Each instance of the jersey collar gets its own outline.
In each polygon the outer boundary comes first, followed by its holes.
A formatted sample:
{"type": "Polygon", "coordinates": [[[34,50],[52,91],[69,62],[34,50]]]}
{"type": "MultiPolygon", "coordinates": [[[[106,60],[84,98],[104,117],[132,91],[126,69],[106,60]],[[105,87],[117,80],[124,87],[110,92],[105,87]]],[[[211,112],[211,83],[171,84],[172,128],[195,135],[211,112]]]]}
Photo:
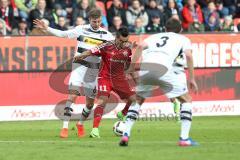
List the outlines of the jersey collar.
{"type": "Polygon", "coordinates": [[[92,28],[93,27],[89,24],[90,27],[89,28],[92,32],[96,32],[96,33],[100,32],[100,28],[101,28],[100,26],[99,29],[96,30],[92,28]]]}

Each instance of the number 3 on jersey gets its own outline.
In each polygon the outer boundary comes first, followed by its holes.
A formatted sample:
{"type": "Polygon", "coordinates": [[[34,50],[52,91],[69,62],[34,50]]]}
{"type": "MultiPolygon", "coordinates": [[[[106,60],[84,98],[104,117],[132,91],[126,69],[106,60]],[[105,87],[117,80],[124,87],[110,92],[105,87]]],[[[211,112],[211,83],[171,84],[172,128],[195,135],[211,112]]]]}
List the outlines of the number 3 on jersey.
{"type": "Polygon", "coordinates": [[[161,43],[156,43],[156,46],[159,47],[164,47],[162,46],[166,45],[167,41],[169,38],[170,37],[164,36],[160,38],[162,41],[161,43]]]}

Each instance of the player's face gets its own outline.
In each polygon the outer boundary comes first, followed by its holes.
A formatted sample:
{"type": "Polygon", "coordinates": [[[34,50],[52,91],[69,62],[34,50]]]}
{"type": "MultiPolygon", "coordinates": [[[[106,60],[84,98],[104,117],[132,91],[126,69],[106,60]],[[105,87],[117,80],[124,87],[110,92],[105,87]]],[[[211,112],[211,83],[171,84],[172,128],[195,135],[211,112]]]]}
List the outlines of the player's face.
{"type": "Polygon", "coordinates": [[[89,21],[91,26],[94,30],[98,30],[101,25],[102,20],[100,16],[99,18],[93,19],[95,18],[90,18],[89,21]]]}
{"type": "Polygon", "coordinates": [[[125,37],[121,36],[117,37],[116,38],[116,44],[118,48],[122,48],[127,45],[129,41],[128,42],[129,36],[125,37]]]}

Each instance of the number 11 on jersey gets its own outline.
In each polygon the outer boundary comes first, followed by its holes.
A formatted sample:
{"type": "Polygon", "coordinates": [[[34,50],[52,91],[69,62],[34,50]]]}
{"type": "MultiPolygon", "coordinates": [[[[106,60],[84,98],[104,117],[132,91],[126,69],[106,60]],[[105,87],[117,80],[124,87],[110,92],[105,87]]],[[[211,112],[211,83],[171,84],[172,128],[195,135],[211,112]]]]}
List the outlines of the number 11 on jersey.
{"type": "Polygon", "coordinates": [[[107,90],[107,89],[106,85],[100,85],[99,88],[100,91],[102,91],[106,92],[107,90]]]}

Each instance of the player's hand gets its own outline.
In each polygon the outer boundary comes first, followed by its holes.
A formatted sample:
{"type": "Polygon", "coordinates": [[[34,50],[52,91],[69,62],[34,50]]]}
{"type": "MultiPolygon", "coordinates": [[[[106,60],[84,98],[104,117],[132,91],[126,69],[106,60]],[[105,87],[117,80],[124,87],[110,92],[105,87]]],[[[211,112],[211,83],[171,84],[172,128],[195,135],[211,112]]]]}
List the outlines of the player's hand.
{"type": "Polygon", "coordinates": [[[34,19],[36,20],[33,20],[33,24],[35,24],[37,28],[39,28],[43,30],[47,30],[48,27],[47,24],[46,24],[42,21],[38,19],[34,19]]]}
{"type": "Polygon", "coordinates": [[[77,63],[82,60],[82,58],[78,56],[74,56],[73,59],[73,63],[77,63]]]}
{"type": "MultiPolygon", "coordinates": [[[[73,63],[79,63],[84,61],[85,62],[87,62],[82,59],[85,59],[80,55],[81,56],[77,55],[79,56],[74,56],[73,59],[73,63]]],[[[87,64],[86,63],[86,65],[87,65],[87,64]]]]}
{"type": "Polygon", "coordinates": [[[194,91],[194,93],[197,93],[198,91],[198,86],[194,78],[193,80],[191,80],[189,81],[190,89],[194,91]]]}

